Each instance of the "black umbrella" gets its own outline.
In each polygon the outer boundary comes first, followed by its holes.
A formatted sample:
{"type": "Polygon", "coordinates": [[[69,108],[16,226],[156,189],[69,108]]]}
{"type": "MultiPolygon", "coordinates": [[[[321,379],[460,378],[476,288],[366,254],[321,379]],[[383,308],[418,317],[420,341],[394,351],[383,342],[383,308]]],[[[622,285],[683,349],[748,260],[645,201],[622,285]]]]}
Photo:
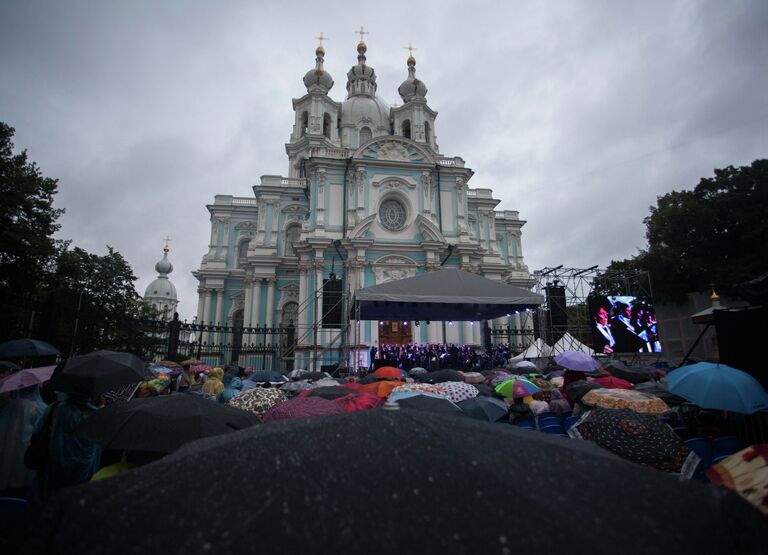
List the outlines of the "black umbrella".
{"type": "Polygon", "coordinates": [[[399,399],[397,403],[401,409],[425,411],[436,413],[447,413],[462,416],[464,415],[461,409],[454,403],[448,399],[426,395],[419,394],[413,396],[399,399]]]}
{"type": "Polygon", "coordinates": [[[0,361],[0,372],[4,372],[8,371],[15,372],[21,370],[21,366],[12,362],[8,361],[0,361]]]}
{"type": "Polygon", "coordinates": [[[325,386],[309,390],[308,397],[320,397],[331,400],[343,397],[349,395],[354,392],[354,390],[340,385],[338,386],[325,386]]]}
{"type": "Polygon", "coordinates": [[[600,389],[603,387],[599,384],[594,382],[588,382],[584,380],[578,380],[571,383],[565,389],[568,400],[572,405],[577,402],[579,402],[586,393],[593,389],[600,389]]]}
{"type": "Polygon", "coordinates": [[[259,423],[258,417],[253,413],[211,401],[195,395],[176,394],[115,402],[95,412],[76,428],[75,434],[109,449],[171,453],[184,444],[201,438],[228,433],[249,427],[259,423]]]}
{"type": "Polygon", "coordinates": [[[47,502],[32,509],[1,548],[4,553],[63,553],[194,554],[258,552],[262,554],[395,553],[522,553],[526,552],[663,553],[685,554],[757,552],[768,545],[768,531],[763,516],[734,494],[690,483],[681,483],[667,475],[624,461],[588,442],[574,441],[505,426],[494,426],[469,418],[453,418],[417,411],[370,410],[319,418],[286,420],[192,443],[152,464],[104,480],[55,492],[47,502]],[[522,525],[519,511],[510,510],[510,502],[528,508],[542,526],[522,525]],[[192,514],[203,518],[190,531],[192,514]]]}
{"type": "Polygon", "coordinates": [[[484,383],[479,383],[477,384],[470,384],[477,389],[480,395],[498,398],[501,397],[496,393],[494,388],[484,383]]]}
{"type": "Polygon", "coordinates": [[[690,449],[670,427],[656,416],[638,413],[630,409],[612,409],[598,408],[591,411],[577,424],[569,429],[569,434],[594,442],[604,448],[628,460],[669,472],[685,472],[688,478],[693,474],[698,460],[690,449]]]}
{"type": "Polygon", "coordinates": [[[0,343],[0,359],[11,358],[34,357],[59,355],[60,351],[50,344],[44,341],[28,338],[12,340],[0,343]]]}
{"type": "Polygon", "coordinates": [[[508,406],[504,401],[494,398],[486,396],[478,396],[458,403],[458,406],[469,416],[476,419],[492,422],[496,422],[508,414],[508,406]]]}
{"type": "Polygon", "coordinates": [[[656,396],[663,400],[663,401],[669,405],[680,405],[687,402],[687,400],[668,391],[669,390],[656,382],[651,381],[638,384],[632,387],[631,389],[656,396]]]}
{"type": "Polygon", "coordinates": [[[419,381],[429,383],[440,383],[452,381],[464,382],[464,377],[460,372],[450,369],[445,369],[422,374],[415,377],[419,381]]]}
{"type": "Polygon", "coordinates": [[[133,383],[137,383],[154,377],[153,373],[147,368],[145,363],[138,357],[130,353],[107,351],[97,351],[90,354],[74,357],[67,360],[56,369],[51,379],[50,385],[54,390],[68,392],[81,393],[95,397],[121,386],[133,383]]]}
{"type": "Polygon", "coordinates": [[[324,372],[308,372],[300,377],[301,380],[319,380],[325,378],[330,378],[330,375],[324,372]]]}
{"type": "Polygon", "coordinates": [[[632,382],[634,384],[640,383],[652,380],[653,378],[651,371],[643,367],[628,366],[620,361],[609,361],[603,368],[613,376],[632,382]]]}

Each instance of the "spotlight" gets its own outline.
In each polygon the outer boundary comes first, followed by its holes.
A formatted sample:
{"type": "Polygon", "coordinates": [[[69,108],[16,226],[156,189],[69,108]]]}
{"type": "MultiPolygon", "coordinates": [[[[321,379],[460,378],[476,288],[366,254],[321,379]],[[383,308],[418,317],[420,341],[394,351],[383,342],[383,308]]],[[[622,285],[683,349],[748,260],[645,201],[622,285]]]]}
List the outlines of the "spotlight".
{"type": "Polygon", "coordinates": [[[403,325],[406,326],[408,325],[408,322],[407,321],[403,321],[403,325]]]}
{"type": "Polygon", "coordinates": [[[474,326],[475,324],[475,322],[473,321],[469,323],[471,324],[469,325],[474,326]]]}
{"type": "Polygon", "coordinates": [[[358,325],[360,325],[360,320],[357,320],[356,323],[358,325]]]}
{"type": "Polygon", "coordinates": [[[507,317],[511,317],[511,314],[507,313],[506,316],[507,317]]]}
{"type": "Polygon", "coordinates": [[[415,326],[418,327],[420,326],[420,321],[415,321],[415,326]]]}
{"type": "Polygon", "coordinates": [[[383,321],[379,321],[379,325],[382,326],[384,325],[384,322],[383,321]]]}
{"type": "Polygon", "coordinates": [[[449,325],[453,325],[453,322],[451,321],[448,322],[449,325]]]}

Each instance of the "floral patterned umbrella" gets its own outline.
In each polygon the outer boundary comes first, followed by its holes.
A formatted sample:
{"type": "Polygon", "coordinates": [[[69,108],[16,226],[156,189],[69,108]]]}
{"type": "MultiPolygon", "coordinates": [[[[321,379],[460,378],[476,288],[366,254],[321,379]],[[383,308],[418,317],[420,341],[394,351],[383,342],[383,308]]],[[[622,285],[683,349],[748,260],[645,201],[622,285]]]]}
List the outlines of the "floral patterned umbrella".
{"type": "Polygon", "coordinates": [[[288,398],[284,392],[278,389],[258,387],[246,391],[235,397],[229,401],[229,405],[252,412],[261,417],[271,408],[280,403],[287,401],[288,398]]]}
{"type": "Polygon", "coordinates": [[[630,409],[638,413],[647,414],[663,414],[668,412],[672,409],[663,401],[655,396],[637,391],[622,389],[595,389],[588,392],[582,397],[581,402],[586,405],[610,409],[630,409]]]}
{"type": "Polygon", "coordinates": [[[713,483],[724,486],[736,492],[750,503],[755,506],[764,514],[768,516],[768,444],[758,444],[749,447],[735,454],[706,470],[706,474],[713,483]]]}

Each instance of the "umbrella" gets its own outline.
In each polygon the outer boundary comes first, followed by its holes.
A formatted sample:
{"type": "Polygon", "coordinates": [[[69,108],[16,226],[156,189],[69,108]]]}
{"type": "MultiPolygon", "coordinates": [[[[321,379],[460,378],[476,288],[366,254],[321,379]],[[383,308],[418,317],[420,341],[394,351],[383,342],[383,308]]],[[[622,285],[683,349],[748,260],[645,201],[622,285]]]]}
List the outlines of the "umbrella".
{"type": "Polygon", "coordinates": [[[0,372],[5,371],[9,371],[14,372],[20,370],[21,368],[22,367],[17,364],[9,361],[0,361],[0,372]]]}
{"type": "Polygon", "coordinates": [[[420,367],[413,367],[409,372],[410,377],[416,376],[422,374],[427,374],[428,370],[424,368],[420,367]]]}
{"type": "Polygon", "coordinates": [[[669,405],[680,405],[688,401],[684,398],[670,393],[667,388],[663,387],[660,383],[654,382],[643,382],[632,387],[632,390],[638,391],[656,396],[669,405]]]}
{"type": "Polygon", "coordinates": [[[523,361],[518,361],[514,363],[511,367],[513,369],[520,370],[527,369],[538,370],[535,364],[531,362],[526,360],[521,360],[523,361]]]}
{"type": "Polygon", "coordinates": [[[325,378],[329,378],[332,376],[325,372],[307,372],[301,376],[301,380],[320,380],[325,378]]]}
{"type": "Polygon", "coordinates": [[[577,402],[581,401],[583,396],[588,392],[595,389],[602,389],[602,386],[596,383],[583,380],[578,380],[571,383],[565,388],[565,393],[569,402],[573,405],[577,402]]]}
{"type": "Polygon", "coordinates": [[[668,472],[680,473],[689,478],[693,473],[699,461],[695,454],[668,425],[656,417],[638,413],[629,409],[609,409],[597,408],[585,414],[567,433],[573,437],[594,442],[604,448],[628,460],[668,472]]]}
{"type": "Polygon", "coordinates": [[[305,381],[297,381],[293,382],[287,382],[279,386],[279,389],[283,391],[296,392],[313,389],[315,387],[312,383],[305,381]]]}
{"type": "Polygon", "coordinates": [[[725,487],[736,492],[750,503],[758,508],[763,514],[768,515],[768,445],[760,444],[751,446],[736,453],[705,471],[711,482],[725,487]]]}
{"type": "Polygon", "coordinates": [[[385,399],[369,393],[356,391],[352,390],[348,395],[331,400],[346,412],[352,412],[380,407],[385,403],[385,399]]]}
{"type": "Polygon", "coordinates": [[[438,413],[449,413],[463,416],[464,414],[458,406],[454,403],[445,398],[441,398],[423,394],[416,394],[416,395],[398,400],[397,404],[403,409],[424,411],[438,413]]]}
{"type": "Polygon", "coordinates": [[[56,368],[51,379],[50,385],[55,390],[59,391],[80,393],[96,397],[108,391],[124,385],[140,382],[155,377],[140,358],[130,353],[109,351],[96,351],[89,354],[70,358],[56,368]]]}
{"type": "Polygon", "coordinates": [[[455,403],[467,400],[476,397],[478,394],[478,390],[471,384],[460,382],[445,382],[440,384],[446,395],[447,399],[455,403]]]}
{"type": "Polygon", "coordinates": [[[183,553],[191,555],[258,552],[265,555],[292,553],[503,553],[527,551],[627,553],[755,553],[768,544],[768,532],[764,518],[734,494],[670,480],[668,476],[627,462],[587,442],[569,441],[508,426],[494,426],[469,418],[451,418],[426,412],[373,410],[320,418],[278,422],[192,443],[152,464],[105,480],[56,491],[45,503],[31,507],[26,519],[7,531],[4,552],[36,555],[49,552],[86,553],[183,553]],[[521,525],[520,513],[510,510],[510,499],[535,500],[535,518],[545,526],[521,525]],[[209,516],[190,533],[190,513],[209,516]],[[542,496],[556,491],[552,501],[542,496]]]}
{"type": "Polygon", "coordinates": [[[255,415],[218,403],[213,403],[198,396],[182,394],[169,395],[115,402],[95,412],[77,426],[75,434],[109,449],[171,453],[184,444],[205,437],[223,434],[250,427],[260,422],[255,415]]]}
{"type": "Polygon", "coordinates": [[[297,396],[302,397],[321,397],[330,400],[337,399],[348,395],[353,392],[348,388],[340,385],[334,386],[327,386],[315,388],[300,392],[297,396]]]}
{"type": "Polygon", "coordinates": [[[464,382],[472,384],[484,384],[486,381],[485,377],[481,373],[475,372],[465,372],[464,375],[464,382]]]}
{"type": "Polygon", "coordinates": [[[249,379],[254,382],[261,383],[282,383],[287,381],[287,377],[280,373],[270,370],[258,370],[253,372],[249,379]]]}
{"type": "Polygon", "coordinates": [[[163,360],[156,364],[173,370],[183,371],[183,366],[180,364],[176,362],[167,360],[163,360]]]}
{"type": "Polygon", "coordinates": [[[378,382],[356,386],[358,390],[374,394],[380,397],[385,398],[389,396],[393,389],[403,385],[403,381],[378,381],[378,382]]]}
{"type": "Polygon", "coordinates": [[[632,382],[618,378],[614,376],[608,376],[606,377],[594,378],[593,381],[601,385],[606,388],[619,389],[629,389],[633,386],[632,382]]]}
{"type": "Polygon", "coordinates": [[[445,386],[447,384],[435,384],[413,383],[399,385],[399,386],[392,389],[388,397],[389,401],[397,401],[400,399],[410,397],[419,394],[431,395],[437,397],[447,398],[445,386]]]}
{"type": "Polygon", "coordinates": [[[271,408],[264,416],[263,421],[266,422],[277,420],[323,416],[345,413],[344,409],[333,401],[325,399],[321,397],[294,397],[294,398],[279,404],[271,408]]]}
{"type": "Polygon", "coordinates": [[[582,404],[609,409],[629,409],[639,413],[656,415],[668,413],[670,410],[669,406],[657,397],[642,392],[624,389],[596,389],[587,392],[581,399],[582,404]]]}
{"type": "Polygon", "coordinates": [[[509,380],[514,378],[513,374],[504,373],[500,373],[495,376],[488,382],[491,387],[496,387],[509,380]]]}
{"type": "Polygon", "coordinates": [[[282,391],[275,388],[270,388],[258,387],[246,391],[232,398],[228,403],[231,406],[246,411],[250,411],[258,416],[262,416],[269,410],[276,405],[281,403],[287,401],[287,395],[282,391]]]}
{"type": "Polygon", "coordinates": [[[418,379],[423,382],[433,383],[440,383],[452,381],[464,382],[464,376],[459,371],[448,369],[430,372],[427,374],[418,376],[418,379]]]}
{"type": "Polygon", "coordinates": [[[288,375],[289,378],[294,379],[302,378],[304,375],[308,373],[308,371],[304,369],[296,369],[291,371],[288,375]]]}
{"type": "Polygon", "coordinates": [[[493,388],[486,384],[470,384],[478,390],[479,395],[493,397],[498,397],[498,395],[493,388]]]}
{"type": "Polygon", "coordinates": [[[50,344],[44,341],[28,338],[12,340],[0,343],[0,359],[15,358],[49,356],[59,355],[60,351],[50,344]]]}
{"type": "Polygon", "coordinates": [[[35,385],[41,384],[49,380],[56,366],[52,366],[24,369],[14,373],[0,380],[0,393],[12,391],[35,385]]]}
{"type": "Polygon", "coordinates": [[[634,384],[645,382],[653,379],[653,375],[650,370],[642,367],[635,367],[626,365],[620,361],[614,361],[616,360],[608,362],[603,369],[613,376],[632,382],[634,384]]]}
{"type": "Polygon", "coordinates": [[[768,408],[768,394],[759,382],[749,374],[726,365],[706,362],[700,362],[695,364],[683,366],[667,374],[668,389],[672,393],[685,398],[702,408],[726,410],[744,414],[750,414],[768,408]]]}
{"type": "Polygon", "coordinates": [[[191,358],[185,360],[180,363],[183,366],[197,366],[206,364],[204,362],[197,359],[191,358]]]}
{"type": "Polygon", "coordinates": [[[484,396],[478,396],[458,403],[458,405],[469,417],[485,421],[495,422],[507,415],[508,409],[506,403],[498,399],[484,396]]]}
{"type": "Polygon", "coordinates": [[[397,368],[390,366],[384,366],[377,369],[373,374],[376,377],[382,379],[403,379],[403,373],[397,368]]]}
{"type": "Polygon", "coordinates": [[[554,358],[555,363],[569,370],[583,372],[591,372],[597,370],[600,366],[593,358],[584,352],[576,351],[566,351],[559,354],[554,358]]]}
{"type": "Polygon", "coordinates": [[[521,398],[529,396],[540,391],[541,389],[531,382],[521,378],[514,378],[506,381],[497,386],[495,390],[497,393],[505,397],[521,398]]]}

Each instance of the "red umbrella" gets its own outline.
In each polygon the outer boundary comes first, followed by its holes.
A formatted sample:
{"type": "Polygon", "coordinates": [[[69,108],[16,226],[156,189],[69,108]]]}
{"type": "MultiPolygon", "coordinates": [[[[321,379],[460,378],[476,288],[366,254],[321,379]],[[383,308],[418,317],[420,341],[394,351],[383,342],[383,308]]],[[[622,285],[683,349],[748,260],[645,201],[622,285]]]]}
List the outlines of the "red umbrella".
{"type": "Polygon", "coordinates": [[[614,376],[610,376],[606,377],[596,378],[590,380],[601,385],[606,388],[615,389],[629,389],[633,387],[633,383],[614,376]]]}
{"type": "Polygon", "coordinates": [[[336,414],[340,414],[345,412],[343,408],[333,401],[325,399],[321,397],[295,397],[292,399],[273,406],[264,416],[262,421],[267,422],[277,420],[310,417],[336,414]]]}
{"type": "Polygon", "coordinates": [[[389,366],[381,367],[374,372],[374,376],[383,379],[403,379],[403,375],[400,370],[394,367],[389,366]]]}

